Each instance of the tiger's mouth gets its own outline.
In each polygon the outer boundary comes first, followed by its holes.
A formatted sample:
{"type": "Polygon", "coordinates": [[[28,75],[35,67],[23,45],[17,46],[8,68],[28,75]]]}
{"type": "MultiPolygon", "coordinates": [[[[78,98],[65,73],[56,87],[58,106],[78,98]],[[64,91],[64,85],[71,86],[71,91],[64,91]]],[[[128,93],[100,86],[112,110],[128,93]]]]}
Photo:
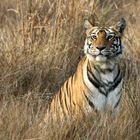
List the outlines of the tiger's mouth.
{"type": "Polygon", "coordinates": [[[97,48],[96,50],[96,48],[92,49],[94,48],[90,46],[92,45],[87,45],[89,46],[85,47],[85,52],[89,59],[100,63],[106,63],[106,62],[114,59],[115,61],[117,57],[118,59],[119,57],[122,53],[122,47],[117,45],[113,45],[109,48],[107,48],[107,47],[101,50],[97,48]]]}
{"type": "Polygon", "coordinates": [[[107,56],[102,55],[104,54],[100,54],[96,56],[95,55],[95,60],[98,62],[106,62],[108,58],[107,57],[107,56]]]}
{"type": "Polygon", "coordinates": [[[91,55],[92,59],[93,57],[95,61],[101,63],[106,63],[106,62],[114,59],[115,61],[117,57],[118,59],[119,57],[122,53],[123,52],[119,51],[116,53],[114,53],[110,51],[111,52],[103,52],[105,53],[100,52],[99,54],[95,53],[97,54],[92,53],[88,54],[91,55]]]}
{"type": "Polygon", "coordinates": [[[105,62],[109,59],[111,59],[112,53],[109,51],[96,51],[88,50],[88,54],[92,56],[90,57],[92,57],[98,62],[105,62]]]}

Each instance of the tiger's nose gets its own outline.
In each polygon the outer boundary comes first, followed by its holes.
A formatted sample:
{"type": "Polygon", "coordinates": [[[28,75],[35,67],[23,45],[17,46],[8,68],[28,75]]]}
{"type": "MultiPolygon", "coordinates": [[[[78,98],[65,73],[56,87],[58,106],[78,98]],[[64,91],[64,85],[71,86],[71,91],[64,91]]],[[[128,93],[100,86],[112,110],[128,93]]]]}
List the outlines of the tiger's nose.
{"type": "Polygon", "coordinates": [[[101,51],[105,49],[107,47],[101,46],[97,46],[96,48],[101,51]]]}

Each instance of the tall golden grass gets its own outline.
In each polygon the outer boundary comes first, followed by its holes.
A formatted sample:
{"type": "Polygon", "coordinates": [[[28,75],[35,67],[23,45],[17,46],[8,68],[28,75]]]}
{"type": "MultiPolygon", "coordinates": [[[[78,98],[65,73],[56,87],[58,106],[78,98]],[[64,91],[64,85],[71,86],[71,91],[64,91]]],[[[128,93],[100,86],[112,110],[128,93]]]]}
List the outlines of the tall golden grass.
{"type": "Polygon", "coordinates": [[[74,140],[138,140],[140,139],[140,74],[140,42],[139,38],[140,34],[140,20],[139,16],[140,8],[140,2],[137,0],[124,0],[120,1],[114,0],[61,0],[6,0],[4,1],[0,0],[0,140],[63,140],[67,139],[74,140]],[[65,80],[67,78],[75,71],[77,64],[83,55],[83,50],[85,35],[85,31],[83,27],[83,22],[91,13],[95,13],[97,16],[99,21],[108,24],[114,24],[120,17],[124,17],[127,22],[127,28],[125,32],[123,40],[124,44],[124,53],[121,64],[125,75],[125,84],[123,90],[123,94],[120,112],[116,118],[112,121],[109,115],[104,116],[104,120],[91,114],[83,118],[50,124],[44,128],[40,129],[39,124],[43,118],[49,99],[45,94],[58,90],[65,80]]]}

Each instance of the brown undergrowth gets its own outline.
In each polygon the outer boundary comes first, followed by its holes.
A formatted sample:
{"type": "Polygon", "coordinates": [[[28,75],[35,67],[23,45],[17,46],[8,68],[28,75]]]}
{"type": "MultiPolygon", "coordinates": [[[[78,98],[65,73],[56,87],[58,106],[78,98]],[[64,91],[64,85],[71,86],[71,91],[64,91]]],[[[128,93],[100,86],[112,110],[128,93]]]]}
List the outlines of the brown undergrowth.
{"type": "Polygon", "coordinates": [[[66,140],[64,139],[76,140],[140,140],[140,93],[139,89],[140,85],[140,42],[139,38],[140,34],[139,18],[140,4],[139,0],[123,0],[120,2],[116,0],[81,0],[77,1],[73,0],[34,0],[6,0],[4,1],[0,0],[0,140],[66,140]],[[75,71],[77,64],[83,55],[83,50],[85,35],[85,31],[83,27],[83,22],[91,13],[95,13],[101,23],[114,24],[120,17],[124,17],[127,22],[127,28],[125,32],[123,40],[124,44],[124,54],[121,62],[123,70],[125,74],[125,84],[123,88],[123,96],[121,102],[121,107],[120,112],[116,118],[112,121],[109,114],[105,115],[103,120],[102,118],[90,114],[83,118],[68,120],[64,120],[64,122],[51,123],[41,130],[38,125],[42,119],[49,100],[46,94],[58,90],[65,80],[67,78],[75,71]]]}

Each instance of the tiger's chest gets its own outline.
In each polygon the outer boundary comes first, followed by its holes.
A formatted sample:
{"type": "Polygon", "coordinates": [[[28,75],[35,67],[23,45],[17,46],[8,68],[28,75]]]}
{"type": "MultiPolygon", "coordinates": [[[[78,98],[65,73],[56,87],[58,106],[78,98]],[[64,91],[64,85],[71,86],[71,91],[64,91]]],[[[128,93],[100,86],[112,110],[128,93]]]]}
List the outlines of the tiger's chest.
{"type": "MultiPolygon", "coordinates": [[[[86,86],[88,90],[87,91],[88,93],[86,94],[89,102],[91,103],[89,104],[93,104],[92,106],[94,106],[96,110],[100,111],[98,112],[103,112],[107,110],[111,110],[113,111],[118,105],[121,95],[121,91],[123,83],[123,80],[119,74],[118,77],[119,78],[114,81],[114,72],[108,74],[104,74],[100,75],[100,79],[99,77],[98,80],[100,83],[100,85],[97,85],[95,84],[89,79],[87,69],[84,69],[83,75],[84,77],[84,81],[86,86]]],[[[91,106],[89,108],[93,108],[91,106]]],[[[115,76],[117,75],[116,73],[115,76]]]]}
{"type": "Polygon", "coordinates": [[[90,91],[89,96],[90,94],[89,99],[93,104],[98,111],[103,112],[107,110],[111,110],[113,111],[117,106],[120,99],[121,93],[120,94],[122,87],[123,83],[123,79],[118,86],[112,91],[108,92],[105,96],[105,94],[103,94],[96,89],[94,89],[95,87],[92,88],[95,90],[89,91],[89,93],[90,91]]]}

